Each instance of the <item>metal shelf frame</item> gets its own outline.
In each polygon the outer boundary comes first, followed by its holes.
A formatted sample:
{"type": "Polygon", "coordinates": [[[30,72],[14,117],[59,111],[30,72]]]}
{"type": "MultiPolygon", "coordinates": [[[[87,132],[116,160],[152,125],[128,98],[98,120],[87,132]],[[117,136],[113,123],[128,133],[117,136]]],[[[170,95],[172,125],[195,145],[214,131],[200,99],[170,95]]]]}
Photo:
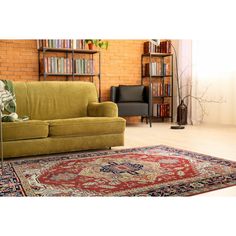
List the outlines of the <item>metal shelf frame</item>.
{"type": "Polygon", "coordinates": [[[38,49],[38,72],[39,70],[38,77],[39,81],[43,81],[41,80],[41,76],[45,82],[47,78],[49,76],[62,76],[66,77],[66,81],[68,81],[70,76],[71,77],[73,82],[77,76],[79,78],[82,77],[90,77],[90,81],[94,83],[94,77],[98,77],[98,93],[99,101],[101,101],[101,52],[97,50],[74,49],[68,48],[52,48],[42,47],[38,49]],[[40,63],[41,56],[43,60],[43,69],[44,67],[45,68],[45,59],[46,53],[64,53],[67,59],[71,54],[72,62],[72,73],[61,74],[59,73],[46,73],[44,69],[43,73],[40,73],[41,61],[40,63]],[[80,54],[89,55],[90,59],[94,60],[94,55],[98,53],[98,73],[94,74],[78,74],[74,73],[74,66],[75,54],[80,54]]]}
{"type": "MultiPolygon", "coordinates": [[[[167,98],[171,100],[171,115],[166,117],[162,117],[152,116],[154,118],[158,118],[162,119],[163,123],[165,120],[165,118],[171,119],[171,122],[173,122],[173,81],[174,77],[173,64],[173,54],[171,53],[145,53],[141,55],[141,82],[143,85],[145,81],[143,80],[148,80],[148,84],[152,87],[153,83],[153,80],[159,80],[160,78],[164,89],[165,78],[170,78],[171,86],[171,95],[169,96],[152,96],[152,98],[160,99],[161,99],[161,102],[158,104],[163,104],[167,98]],[[155,75],[151,75],[151,73],[148,75],[144,75],[144,67],[143,69],[144,63],[144,58],[147,58],[149,63],[153,62],[155,59],[156,58],[160,58],[161,63],[161,67],[162,73],[164,70],[164,61],[166,57],[169,57],[170,59],[171,68],[170,69],[170,74],[166,75],[158,75],[160,76],[155,75]]],[[[157,102],[153,102],[153,99],[152,100],[152,106],[153,108],[153,104],[157,104],[157,102]]]]}

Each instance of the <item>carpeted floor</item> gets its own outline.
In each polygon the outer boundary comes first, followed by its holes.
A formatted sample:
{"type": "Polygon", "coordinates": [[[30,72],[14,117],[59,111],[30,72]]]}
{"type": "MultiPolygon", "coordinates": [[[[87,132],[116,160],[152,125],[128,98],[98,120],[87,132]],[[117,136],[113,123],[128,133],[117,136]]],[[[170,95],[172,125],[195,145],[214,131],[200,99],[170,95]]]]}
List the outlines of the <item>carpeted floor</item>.
{"type": "Polygon", "coordinates": [[[0,177],[0,196],[190,196],[231,186],[236,185],[236,162],[178,149],[160,145],[158,146],[105,151],[89,152],[43,156],[38,158],[27,160],[20,160],[5,162],[4,175],[0,177]]]}

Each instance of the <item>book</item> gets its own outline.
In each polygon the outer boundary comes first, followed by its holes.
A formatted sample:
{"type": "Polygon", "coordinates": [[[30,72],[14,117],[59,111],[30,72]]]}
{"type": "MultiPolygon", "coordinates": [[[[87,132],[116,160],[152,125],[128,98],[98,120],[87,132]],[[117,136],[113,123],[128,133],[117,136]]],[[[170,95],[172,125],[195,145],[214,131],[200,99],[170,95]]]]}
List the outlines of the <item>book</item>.
{"type": "Polygon", "coordinates": [[[154,97],[158,96],[158,86],[157,82],[154,82],[152,86],[152,94],[154,97]]]}
{"type": "Polygon", "coordinates": [[[45,57],[44,60],[44,72],[47,73],[48,73],[48,58],[45,57]]]}
{"type": "Polygon", "coordinates": [[[165,117],[169,117],[170,115],[170,104],[168,103],[165,103],[161,104],[157,104],[157,117],[161,117],[159,118],[165,117]]]}
{"type": "Polygon", "coordinates": [[[153,104],[153,106],[152,115],[157,117],[158,116],[157,113],[157,104],[153,104]]]}
{"type": "Polygon", "coordinates": [[[160,46],[158,46],[154,44],[149,41],[148,42],[144,42],[144,53],[159,53],[160,51],[160,46]]]}

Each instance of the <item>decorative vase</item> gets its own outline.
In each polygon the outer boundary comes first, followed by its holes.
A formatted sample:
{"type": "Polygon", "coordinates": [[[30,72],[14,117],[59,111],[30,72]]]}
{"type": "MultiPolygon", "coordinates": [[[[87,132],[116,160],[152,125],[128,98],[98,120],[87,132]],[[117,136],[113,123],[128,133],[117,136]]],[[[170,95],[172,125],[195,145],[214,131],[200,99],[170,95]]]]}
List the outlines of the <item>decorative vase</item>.
{"type": "Polygon", "coordinates": [[[177,123],[180,125],[186,125],[187,123],[187,106],[185,105],[183,100],[181,100],[181,102],[177,108],[177,123]]]}

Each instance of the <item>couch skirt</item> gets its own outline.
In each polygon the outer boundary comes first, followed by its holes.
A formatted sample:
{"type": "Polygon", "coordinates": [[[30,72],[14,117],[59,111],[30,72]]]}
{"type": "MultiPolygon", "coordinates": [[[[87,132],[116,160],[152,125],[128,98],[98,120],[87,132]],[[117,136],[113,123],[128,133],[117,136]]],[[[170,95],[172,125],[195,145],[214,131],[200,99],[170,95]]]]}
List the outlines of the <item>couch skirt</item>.
{"type": "Polygon", "coordinates": [[[40,155],[47,154],[62,153],[76,151],[98,149],[106,149],[110,147],[119,146],[124,146],[124,133],[118,134],[110,134],[90,136],[74,137],[52,137],[35,139],[27,140],[11,141],[7,141],[3,143],[3,150],[4,158],[19,157],[40,155]]]}

